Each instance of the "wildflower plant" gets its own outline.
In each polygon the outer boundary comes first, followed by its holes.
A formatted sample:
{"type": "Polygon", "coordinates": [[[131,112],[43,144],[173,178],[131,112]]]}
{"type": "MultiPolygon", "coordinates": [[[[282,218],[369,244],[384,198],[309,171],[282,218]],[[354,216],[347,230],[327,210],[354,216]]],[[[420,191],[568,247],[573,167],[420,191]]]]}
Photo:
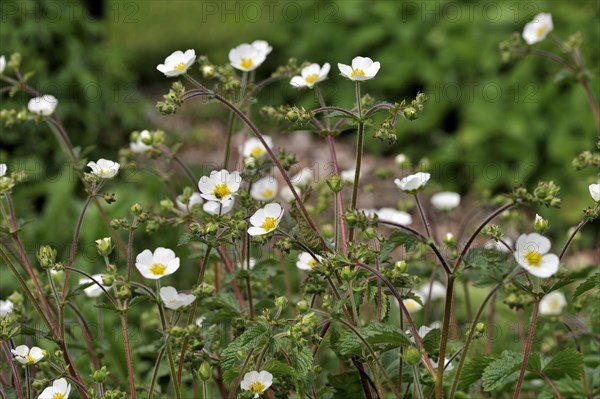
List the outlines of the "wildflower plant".
{"type": "MultiPolygon", "coordinates": [[[[23,90],[32,97],[26,111],[3,112],[2,124],[35,123],[49,127],[77,169],[81,192],[86,194],[68,253],[60,253],[50,245],[41,245],[33,258],[21,240],[22,230],[34,228],[21,222],[11,195],[26,180],[21,172],[0,164],[2,225],[0,255],[21,289],[0,301],[0,340],[5,358],[0,371],[17,397],[62,398],[187,398],[192,397],[267,398],[457,398],[488,391],[494,398],[553,392],[559,397],[592,397],[599,392],[598,361],[584,362],[584,350],[597,349],[597,336],[582,320],[594,315],[583,311],[597,296],[598,276],[593,267],[573,269],[564,255],[585,225],[599,217],[598,183],[590,183],[590,205],[562,246],[543,235],[552,233],[552,226],[535,212],[561,207],[560,188],[550,180],[532,188],[520,186],[502,196],[486,199],[481,207],[488,214],[475,223],[466,216],[468,207],[477,208],[478,200],[438,189],[442,185],[423,160],[414,168],[403,153],[394,158],[397,168],[382,183],[396,189],[399,206],[363,209],[359,198],[371,182],[362,175],[365,134],[393,144],[398,123],[414,123],[426,109],[427,96],[414,92],[414,98],[380,101],[363,93],[371,80],[394,71],[368,57],[355,56],[349,65],[337,63],[341,77],[332,75],[328,61],[298,63],[294,58],[260,82],[256,72],[275,48],[259,39],[230,49],[227,64],[219,65],[192,49],[172,53],[156,69],[170,80],[171,88],[155,108],[168,116],[202,98],[229,111],[226,143],[221,164],[201,176],[178,155],[180,145],[162,132],[150,129],[133,132],[118,160],[88,161],[90,155],[74,149],[60,119],[60,103],[51,95],[39,93],[28,85],[14,54],[9,62],[0,56],[0,78],[13,90],[23,90]],[[260,102],[261,90],[272,84],[285,84],[316,100],[312,107],[268,104],[260,109],[261,116],[279,124],[279,129],[307,129],[327,146],[333,169],[326,179],[300,167],[295,155],[262,130],[250,110],[260,102]],[[106,211],[120,196],[102,191],[119,185],[120,172],[136,167],[178,168],[186,182],[159,174],[173,194],[152,204],[127,204],[128,212],[110,220],[106,211]],[[494,327],[494,308],[502,303],[515,312],[532,311],[523,350],[496,352],[485,329],[494,327]],[[88,333],[91,324],[79,307],[97,307],[97,324],[116,322],[122,331],[118,362],[102,353],[103,342],[94,342],[88,333]],[[99,210],[107,234],[90,243],[98,256],[87,264],[75,261],[89,205],[99,210]],[[327,78],[354,86],[355,98],[349,108],[327,102],[318,86],[327,78]],[[337,161],[336,136],[346,130],[355,132],[355,168],[343,171],[337,161]],[[533,353],[538,316],[545,316],[553,329],[566,329],[562,337],[549,337],[557,348],[533,353]],[[144,234],[178,236],[178,247],[145,249],[144,234]],[[153,337],[151,342],[131,341],[132,322],[153,337]],[[73,319],[85,333],[79,344],[66,326],[73,319]],[[299,288],[293,290],[288,276],[293,269],[303,277],[299,288]],[[478,302],[470,300],[479,286],[486,290],[478,302]],[[442,221],[459,214],[460,228],[442,221]],[[332,373],[323,372],[324,363],[337,363],[332,373]],[[237,135],[243,140],[235,161],[237,135]],[[479,352],[482,344],[490,348],[483,357],[479,352]],[[464,333],[452,337],[454,326],[464,333]]],[[[500,46],[506,59],[535,53],[530,47],[552,35],[552,17],[546,13],[526,26],[522,37],[500,46]]],[[[558,62],[574,72],[583,70],[577,40],[560,46],[570,59],[558,62]]],[[[582,168],[597,164],[594,155],[582,155],[573,163],[582,168]]],[[[586,76],[579,81],[588,89],[586,76]]]]}

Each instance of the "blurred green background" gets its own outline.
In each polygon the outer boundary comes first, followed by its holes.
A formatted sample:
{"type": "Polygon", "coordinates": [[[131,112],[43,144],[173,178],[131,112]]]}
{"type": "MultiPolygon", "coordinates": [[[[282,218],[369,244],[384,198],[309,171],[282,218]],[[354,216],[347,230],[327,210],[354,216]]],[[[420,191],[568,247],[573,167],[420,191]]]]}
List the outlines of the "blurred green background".
{"type": "MultiPolygon", "coordinates": [[[[93,147],[90,157],[116,158],[118,149],[127,144],[130,131],[153,127],[153,122],[162,117],[154,109],[154,104],[168,89],[169,83],[155,68],[172,50],[192,48],[219,63],[226,63],[229,49],[241,43],[265,38],[275,48],[256,75],[263,78],[289,58],[332,64],[332,73],[323,88],[327,102],[348,106],[353,102],[353,87],[337,75],[336,62],[349,63],[355,55],[369,56],[383,64],[377,78],[365,84],[363,89],[379,99],[391,100],[412,99],[420,89],[431,97],[419,121],[398,123],[398,143],[392,146],[368,138],[367,151],[392,157],[401,151],[414,160],[426,156],[432,161],[434,178],[442,187],[462,192],[505,191],[521,183],[531,187],[540,179],[552,179],[563,188],[563,210],[545,213],[557,228],[576,224],[584,207],[591,205],[586,186],[597,179],[597,170],[575,172],[569,163],[582,150],[594,150],[597,133],[591,111],[581,87],[566,80],[556,81],[560,68],[546,60],[531,57],[504,66],[497,46],[539,12],[553,13],[556,36],[565,39],[578,30],[584,34],[583,54],[589,70],[597,76],[600,57],[599,1],[488,2],[420,1],[234,2],[198,1],[112,1],[102,3],[65,1],[2,1],[1,54],[22,53],[24,71],[36,71],[30,82],[38,89],[59,98],[58,115],[62,118],[74,144],[84,149],[93,147]]],[[[65,157],[47,127],[31,123],[2,129],[0,159],[32,173],[32,182],[15,192],[22,217],[53,224],[52,232],[31,228],[24,233],[33,242],[69,242],[84,193],[76,181],[66,178],[65,157]]],[[[110,216],[122,216],[134,200],[149,205],[167,194],[154,175],[136,174],[124,185],[113,185],[119,201],[110,207],[110,216]]],[[[296,103],[310,105],[314,99],[281,81],[263,95],[264,104],[296,103]]],[[[92,223],[82,238],[88,242],[107,233],[101,223],[92,223]]],[[[12,99],[2,96],[2,108],[25,106],[28,97],[20,94],[12,99]]],[[[542,50],[560,51],[548,40],[535,45],[542,50]]],[[[599,80],[590,82],[596,97],[600,97],[599,80]]],[[[183,131],[167,131],[170,144],[183,131]]],[[[199,117],[215,118],[197,107],[199,117]]],[[[354,140],[350,133],[339,140],[354,140]]],[[[89,218],[97,218],[92,209],[89,218]]]]}

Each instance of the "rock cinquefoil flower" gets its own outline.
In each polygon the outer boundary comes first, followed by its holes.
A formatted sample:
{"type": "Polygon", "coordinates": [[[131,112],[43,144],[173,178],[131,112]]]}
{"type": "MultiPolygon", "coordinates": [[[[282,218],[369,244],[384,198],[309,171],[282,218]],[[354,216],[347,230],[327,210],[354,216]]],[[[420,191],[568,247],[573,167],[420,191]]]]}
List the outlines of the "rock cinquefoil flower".
{"type": "Polygon", "coordinates": [[[235,194],[239,189],[242,181],[239,172],[229,172],[224,169],[219,171],[212,171],[210,176],[203,176],[199,181],[198,186],[203,198],[209,201],[216,201],[225,202],[235,194]]]}
{"type": "Polygon", "coordinates": [[[278,184],[276,180],[272,177],[267,176],[258,180],[254,183],[252,185],[250,192],[252,198],[258,201],[269,201],[273,199],[277,193],[278,189],[278,184]]]}
{"type": "Polygon", "coordinates": [[[233,209],[235,202],[235,197],[232,196],[222,201],[207,201],[203,206],[203,210],[207,213],[214,216],[219,216],[224,215],[228,213],[233,209]]]}
{"type": "Polygon", "coordinates": [[[0,73],[1,75],[4,71],[6,66],[6,59],[4,55],[0,56],[0,73]]]}
{"type": "Polygon", "coordinates": [[[8,169],[6,164],[2,163],[0,165],[0,177],[4,177],[8,169]]]}
{"type": "Polygon", "coordinates": [[[159,64],[156,69],[161,72],[168,77],[173,77],[181,75],[186,73],[189,68],[195,61],[196,57],[195,50],[189,48],[185,53],[179,50],[174,52],[169,56],[165,59],[164,64],[159,64]]]}
{"type": "Polygon", "coordinates": [[[301,75],[295,76],[291,79],[290,83],[293,87],[300,88],[313,88],[315,84],[316,84],[326,79],[328,74],[330,70],[330,63],[325,63],[322,67],[315,63],[305,67],[301,71],[301,75]]]}
{"type": "Polygon", "coordinates": [[[402,225],[410,225],[413,221],[412,217],[409,213],[391,208],[382,208],[376,212],[379,220],[382,221],[394,223],[402,225]]]}
{"type": "Polygon", "coordinates": [[[99,297],[104,292],[98,284],[102,285],[103,288],[109,288],[103,284],[103,274],[96,274],[92,276],[93,280],[88,278],[81,278],[79,281],[79,285],[87,284],[88,282],[93,284],[84,289],[84,293],[89,297],[99,297]]]}
{"type": "Polygon", "coordinates": [[[599,202],[600,200],[600,182],[596,184],[590,184],[589,187],[589,191],[591,196],[594,201],[599,202]]]}
{"type": "Polygon", "coordinates": [[[560,315],[563,309],[567,304],[566,298],[562,292],[558,291],[552,291],[546,295],[542,298],[539,304],[539,310],[541,315],[549,315],[547,316],[556,315],[560,315]]]}
{"type": "Polygon", "coordinates": [[[460,203],[461,197],[458,193],[452,192],[442,192],[434,194],[431,198],[431,202],[434,207],[439,210],[446,211],[452,210],[457,207],[460,203]]]}
{"type": "Polygon", "coordinates": [[[245,374],[242,381],[240,386],[242,390],[249,391],[254,394],[254,398],[257,398],[263,393],[272,385],[273,379],[272,374],[267,371],[251,371],[245,374]]]}
{"type": "Polygon", "coordinates": [[[423,284],[418,290],[420,296],[426,300],[432,300],[441,299],[445,298],[446,294],[446,289],[444,285],[440,282],[435,279],[431,284],[427,283],[423,284]]]}
{"type": "Polygon", "coordinates": [[[525,25],[522,35],[523,39],[530,45],[543,41],[547,36],[553,29],[553,24],[552,15],[549,13],[539,13],[530,22],[525,25]]]}
{"type": "Polygon", "coordinates": [[[176,199],[176,204],[179,209],[184,212],[190,212],[192,208],[196,205],[202,204],[204,202],[202,197],[199,192],[195,192],[191,194],[187,203],[182,202],[182,197],[180,196],[179,195],[176,199]]]}
{"type": "Polygon", "coordinates": [[[262,46],[256,47],[251,44],[242,44],[230,50],[229,55],[229,61],[234,68],[245,72],[252,71],[259,67],[265,60],[267,55],[261,47],[262,46]]]}
{"type": "Polygon", "coordinates": [[[311,270],[315,266],[322,260],[318,255],[316,260],[310,253],[306,252],[301,252],[298,256],[296,264],[297,268],[301,270],[311,270]]]}
{"type": "MultiPolygon", "coordinates": [[[[252,137],[244,141],[243,150],[243,156],[248,157],[253,156],[251,157],[258,158],[264,156],[267,152],[266,148],[258,138],[252,137]]],[[[269,148],[273,148],[273,142],[271,137],[266,135],[262,137],[267,144],[269,148]]]]}
{"type": "Polygon", "coordinates": [[[196,298],[195,296],[190,294],[178,293],[174,287],[167,286],[160,289],[160,297],[164,304],[168,309],[177,310],[180,308],[187,306],[194,302],[196,298]]]}
{"type": "Polygon", "coordinates": [[[130,143],[130,148],[132,152],[137,153],[143,153],[151,149],[152,149],[152,145],[148,144],[152,142],[152,138],[150,132],[147,130],[143,130],[139,135],[136,141],[130,143]]]}
{"type": "Polygon", "coordinates": [[[108,179],[112,178],[117,175],[120,167],[119,163],[101,158],[96,162],[90,162],[86,165],[92,170],[92,174],[103,179],[108,179]]]}
{"type": "Polygon", "coordinates": [[[422,189],[426,185],[429,180],[431,176],[429,173],[420,172],[410,175],[401,179],[395,179],[394,182],[399,189],[405,192],[410,193],[415,193],[422,189]]]}
{"type": "Polygon", "coordinates": [[[283,208],[277,203],[269,203],[264,208],[258,209],[251,217],[249,222],[253,225],[248,228],[248,234],[252,236],[263,235],[268,233],[276,229],[283,215],[283,208]]]}
{"type": "Polygon", "coordinates": [[[551,244],[549,239],[536,233],[524,234],[519,237],[516,243],[516,248],[514,255],[519,265],[528,271],[532,275],[543,278],[548,278],[557,272],[559,265],[559,259],[557,255],[549,253],[551,244]]]}
{"type": "Polygon", "coordinates": [[[261,40],[256,40],[251,43],[253,47],[259,51],[264,52],[265,56],[271,53],[272,49],[272,48],[267,41],[261,40]]]}
{"type": "Polygon", "coordinates": [[[354,81],[362,81],[369,80],[375,77],[378,72],[380,68],[380,62],[373,62],[371,58],[358,56],[352,60],[351,66],[349,66],[344,64],[338,63],[338,67],[342,75],[347,78],[354,81]]]}
{"type": "Polygon", "coordinates": [[[8,300],[0,300],[0,318],[2,318],[13,312],[14,307],[14,303],[12,301],[8,300]]]}
{"type": "Polygon", "coordinates": [[[71,386],[65,378],[61,378],[54,381],[52,386],[45,388],[43,392],[39,395],[38,399],[68,399],[71,390],[71,386]]]}
{"type": "Polygon", "coordinates": [[[136,258],[136,267],[140,272],[144,278],[156,280],[168,275],[172,274],[177,271],[180,265],[180,260],[171,249],[161,247],[157,247],[154,253],[147,249],[140,253],[136,258]]]}
{"type": "Polygon", "coordinates": [[[30,348],[25,345],[19,345],[15,349],[11,349],[11,352],[14,356],[15,361],[25,365],[32,365],[37,363],[44,358],[45,354],[41,348],[35,346],[30,348]]]}
{"type": "Polygon", "coordinates": [[[45,116],[49,116],[53,114],[58,104],[58,100],[54,96],[50,95],[43,95],[43,96],[32,98],[28,103],[28,110],[32,113],[38,115],[45,116]]]}

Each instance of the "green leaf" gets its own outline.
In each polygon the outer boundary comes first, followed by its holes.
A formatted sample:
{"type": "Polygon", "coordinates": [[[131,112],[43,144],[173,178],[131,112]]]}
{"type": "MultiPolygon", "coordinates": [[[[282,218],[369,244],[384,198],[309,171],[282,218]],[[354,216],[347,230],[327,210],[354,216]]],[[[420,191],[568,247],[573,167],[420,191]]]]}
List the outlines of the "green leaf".
{"type": "Polygon", "coordinates": [[[496,358],[491,356],[480,356],[475,358],[464,366],[462,373],[459,380],[459,390],[466,390],[472,385],[480,379],[481,379],[484,371],[490,364],[496,360],[496,358]]]}
{"type": "Polygon", "coordinates": [[[239,359],[238,354],[239,351],[248,351],[253,348],[253,349],[264,347],[271,336],[271,328],[266,322],[255,322],[249,326],[243,334],[233,341],[229,343],[225,349],[221,353],[221,365],[224,370],[231,369],[239,359]]]}
{"type": "Polygon", "coordinates": [[[583,371],[583,357],[581,353],[571,348],[569,348],[555,355],[546,365],[543,370],[544,374],[551,379],[560,379],[566,376],[576,379],[580,376],[583,371]]]}
{"type": "Polygon", "coordinates": [[[494,361],[487,366],[484,371],[482,377],[484,390],[488,392],[500,387],[509,376],[521,368],[523,358],[523,354],[510,351],[504,351],[501,356],[501,358],[494,361]]]}
{"type": "Polygon", "coordinates": [[[423,345],[427,353],[431,355],[437,355],[441,338],[441,331],[438,327],[429,331],[422,339],[423,345]]]}
{"type": "Polygon", "coordinates": [[[540,354],[536,352],[532,352],[534,353],[531,353],[528,359],[527,370],[537,373],[541,372],[542,370],[542,359],[540,354]]]}
{"type": "Polygon", "coordinates": [[[66,298],[67,302],[68,301],[82,294],[86,288],[96,284],[94,282],[90,281],[90,282],[83,284],[79,285],[70,292],[68,294],[66,298]]]}
{"type": "Polygon", "coordinates": [[[595,288],[600,290],[600,273],[597,273],[587,278],[582,284],[577,287],[573,295],[573,300],[580,296],[584,293],[590,290],[595,288]]]}
{"type": "Polygon", "coordinates": [[[301,351],[295,351],[292,358],[293,367],[299,376],[300,379],[304,379],[312,370],[313,364],[312,350],[308,347],[304,347],[301,351]]]}
{"type": "MultiPolygon", "coordinates": [[[[373,323],[367,326],[357,329],[360,334],[373,348],[376,352],[385,352],[400,347],[412,345],[410,341],[397,327],[384,324],[373,323]]],[[[340,338],[338,350],[340,354],[345,356],[354,355],[360,355],[365,345],[361,339],[352,331],[348,331],[340,338]]]]}
{"type": "Polygon", "coordinates": [[[328,379],[330,384],[335,388],[335,395],[331,398],[338,399],[346,399],[350,398],[357,399],[364,399],[364,393],[358,372],[353,371],[335,375],[330,375],[328,379]]]}
{"type": "Polygon", "coordinates": [[[269,359],[261,368],[261,370],[265,370],[271,373],[276,376],[288,376],[296,379],[298,375],[294,368],[287,364],[283,362],[276,359],[269,359]]]}
{"type": "Polygon", "coordinates": [[[514,258],[507,254],[497,251],[480,247],[470,249],[465,257],[464,263],[465,267],[470,267],[474,269],[475,278],[473,279],[475,287],[482,287],[502,283],[510,271],[514,269],[515,265],[514,258]]]}
{"type": "Polygon", "coordinates": [[[415,248],[419,241],[417,237],[411,233],[406,232],[401,230],[396,230],[389,235],[386,239],[381,248],[380,255],[381,259],[385,259],[397,248],[401,245],[405,245],[407,250],[410,251],[415,248]]]}

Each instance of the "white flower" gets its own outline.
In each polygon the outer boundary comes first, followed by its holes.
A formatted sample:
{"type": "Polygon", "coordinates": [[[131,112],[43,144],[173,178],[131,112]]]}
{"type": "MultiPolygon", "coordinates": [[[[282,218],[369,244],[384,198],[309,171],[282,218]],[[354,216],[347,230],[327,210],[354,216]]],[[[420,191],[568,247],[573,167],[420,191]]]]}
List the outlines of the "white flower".
{"type": "Polygon", "coordinates": [[[9,314],[13,312],[14,307],[14,303],[12,301],[8,300],[0,300],[0,318],[2,318],[9,314]]]}
{"type": "Polygon", "coordinates": [[[96,274],[91,276],[94,279],[82,278],[79,281],[79,285],[90,283],[94,283],[88,287],[84,289],[84,293],[89,297],[99,297],[104,292],[98,284],[102,285],[104,288],[109,288],[103,284],[103,274],[96,274]]]}
{"type": "Polygon", "coordinates": [[[44,116],[49,116],[53,114],[58,104],[58,100],[54,96],[50,95],[42,95],[44,96],[32,98],[28,103],[28,109],[31,113],[44,116]]]}
{"type": "Polygon", "coordinates": [[[402,154],[398,154],[394,159],[395,162],[397,166],[402,166],[408,162],[409,161],[407,156],[406,155],[401,153],[402,154]]]}
{"type": "Polygon", "coordinates": [[[229,172],[224,169],[219,171],[212,171],[210,176],[203,176],[199,181],[198,186],[203,198],[209,201],[219,201],[223,203],[234,195],[239,189],[242,181],[239,172],[229,172]]]}
{"type": "Polygon", "coordinates": [[[301,270],[310,270],[315,266],[323,259],[319,256],[318,255],[316,259],[309,253],[307,252],[303,252],[298,255],[296,266],[301,270]]]}
{"type": "Polygon", "coordinates": [[[272,200],[275,196],[278,190],[278,184],[276,180],[272,177],[264,177],[253,183],[250,193],[252,198],[258,201],[268,201],[272,200]]]}
{"type": "Polygon", "coordinates": [[[0,166],[0,177],[2,177],[6,174],[7,170],[7,165],[3,163],[1,163],[0,166]]]}
{"type": "Polygon", "coordinates": [[[526,24],[523,30],[522,36],[525,41],[530,45],[543,41],[546,37],[553,29],[553,24],[552,15],[549,13],[538,13],[533,19],[533,20],[526,24]]]}
{"type": "Polygon", "coordinates": [[[65,378],[61,378],[54,381],[52,386],[45,388],[43,392],[39,395],[38,399],[68,399],[71,390],[71,386],[65,378]]]}
{"type": "Polygon", "coordinates": [[[431,176],[429,173],[419,172],[418,173],[410,175],[401,179],[395,179],[394,182],[399,189],[408,193],[414,193],[421,189],[426,185],[429,180],[431,176]]]}
{"type": "Polygon", "coordinates": [[[276,229],[283,215],[283,208],[277,203],[269,203],[264,208],[258,209],[251,217],[249,222],[253,225],[248,228],[248,235],[254,236],[266,234],[276,229]]]}
{"type": "Polygon", "coordinates": [[[448,211],[457,207],[460,203],[461,197],[458,193],[452,192],[441,192],[434,194],[431,198],[431,203],[436,209],[444,211],[448,211]]]}
{"type": "Polygon", "coordinates": [[[195,325],[200,328],[202,328],[203,323],[205,319],[205,316],[198,316],[195,321],[195,325]]]}
{"type": "Polygon", "coordinates": [[[350,66],[344,64],[338,63],[338,67],[342,75],[347,78],[354,81],[362,81],[371,79],[375,77],[378,72],[380,68],[380,62],[373,62],[370,58],[357,56],[352,61],[352,65],[350,66]]]}
{"type": "Polygon", "coordinates": [[[21,345],[11,350],[11,351],[16,361],[22,364],[28,365],[32,365],[37,363],[44,358],[45,354],[41,348],[35,346],[31,348],[25,345],[21,345]]]}
{"type": "Polygon", "coordinates": [[[409,225],[413,222],[412,217],[409,213],[401,211],[391,208],[382,208],[376,212],[378,216],[379,220],[398,224],[403,225],[409,225]]]}
{"type": "Polygon", "coordinates": [[[160,295],[161,299],[166,307],[170,309],[175,310],[190,305],[197,298],[193,295],[176,292],[178,291],[173,287],[168,286],[160,288],[160,295]]]}
{"type": "Polygon", "coordinates": [[[0,73],[1,75],[4,71],[6,66],[6,59],[4,55],[0,56],[0,73]]]}
{"type": "Polygon", "coordinates": [[[247,264],[245,260],[243,263],[238,263],[238,267],[241,269],[246,269],[248,265],[249,267],[249,269],[252,270],[256,264],[256,259],[252,258],[250,258],[248,264],[247,264]]]}
{"type": "Polygon", "coordinates": [[[135,265],[145,279],[146,278],[155,280],[171,274],[177,271],[180,265],[180,260],[171,249],[159,247],[153,253],[147,249],[137,255],[135,265]]]}
{"type": "MultiPolygon", "coordinates": [[[[252,137],[245,141],[243,148],[243,156],[248,157],[253,156],[251,157],[258,158],[264,156],[267,152],[265,147],[258,138],[252,137]]],[[[269,148],[273,147],[272,137],[266,135],[262,137],[267,144],[269,148]]]]}
{"type": "Polygon", "coordinates": [[[156,69],[158,70],[168,77],[173,77],[181,75],[186,73],[189,68],[194,62],[196,58],[195,50],[189,48],[185,53],[179,50],[174,52],[169,56],[165,59],[164,64],[159,64],[156,69]]]}
{"type": "MultiPolygon", "coordinates": [[[[441,329],[442,325],[441,322],[437,321],[432,323],[428,326],[424,325],[421,326],[417,331],[418,336],[422,339],[426,337],[427,334],[431,331],[435,329],[441,329]]],[[[415,343],[415,339],[411,330],[407,330],[406,332],[409,336],[409,340],[414,343],[415,343]]]]}
{"type": "Polygon", "coordinates": [[[272,48],[267,41],[261,40],[256,40],[251,43],[251,44],[254,48],[262,52],[266,55],[270,54],[272,50],[272,48]]]}
{"type": "Polygon", "coordinates": [[[260,373],[256,371],[250,371],[244,375],[243,379],[240,386],[242,390],[249,391],[254,394],[254,398],[257,398],[271,386],[273,381],[273,375],[267,371],[260,371],[260,373]]]}
{"type": "Polygon", "coordinates": [[[403,300],[403,303],[409,313],[413,313],[418,311],[422,309],[424,307],[415,300],[410,298],[403,300]]]}
{"type": "Polygon", "coordinates": [[[305,88],[303,87],[313,88],[314,85],[326,79],[328,74],[330,70],[330,63],[325,63],[322,68],[318,64],[314,63],[308,66],[303,68],[300,76],[295,76],[291,79],[290,84],[297,88],[305,88]]]}
{"type": "MultiPolygon", "coordinates": [[[[444,371],[450,371],[454,369],[454,365],[450,362],[450,359],[445,358],[444,361],[444,371]]],[[[437,369],[438,365],[438,362],[431,360],[431,363],[434,369],[437,369]]]]}
{"type": "Polygon", "coordinates": [[[143,153],[153,148],[152,146],[145,143],[151,143],[152,139],[150,132],[147,130],[143,130],[139,135],[135,142],[130,142],[130,148],[132,152],[137,153],[143,153]]]}
{"type": "Polygon", "coordinates": [[[250,44],[242,44],[230,50],[229,55],[229,61],[234,68],[243,71],[252,71],[259,67],[265,60],[267,55],[264,51],[264,49],[258,48],[250,44]]]}
{"type": "Polygon", "coordinates": [[[192,208],[196,205],[202,204],[203,203],[203,199],[199,192],[194,192],[190,195],[189,199],[187,203],[183,203],[182,200],[182,196],[178,196],[176,199],[176,204],[179,209],[184,212],[190,212],[192,208]]]}
{"type": "Polygon", "coordinates": [[[591,196],[594,201],[599,202],[600,200],[600,182],[596,183],[598,184],[590,184],[589,187],[589,191],[591,196]]]}
{"type": "Polygon", "coordinates": [[[553,275],[558,270],[559,264],[559,258],[554,254],[548,254],[551,244],[549,239],[536,233],[524,234],[519,237],[516,243],[516,249],[514,255],[519,265],[535,276],[543,278],[547,278],[553,275]]]}
{"type": "Polygon", "coordinates": [[[427,283],[422,285],[418,290],[420,295],[425,301],[429,299],[429,300],[433,300],[446,297],[446,289],[444,285],[440,282],[434,280],[432,284],[427,283]]]}
{"type": "Polygon", "coordinates": [[[120,167],[119,163],[101,158],[96,162],[90,162],[86,165],[92,169],[91,173],[103,179],[108,179],[112,178],[117,175],[120,167]]]}
{"type": "MultiPolygon", "coordinates": [[[[340,176],[341,180],[345,183],[353,183],[356,171],[355,169],[348,169],[350,170],[345,170],[340,172],[340,176]]],[[[359,173],[359,177],[360,179],[360,175],[363,173],[359,173]]]]}
{"type": "MultiPolygon", "coordinates": [[[[483,245],[486,249],[499,251],[500,252],[510,252],[510,249],[505,246],[504,244],[499,241],[491,240],[490,240],[483,245]]],[[[502,240],[510,247],[514,246],[513,245],[513,241],[511,238],[507,237],[503,237],[502,240]]]]}
{"type": "Polygon", "coordinates": [[[563,309],[567,304],[564,294],[559,291],[553,291],[548,294],[544,296],[541,300],[539,304],[539,308],[540,314],[545,315],[560,315],[563,309]]]}
{"type": "MultiPolygon", "coordinates": [[[[294,202],[295,198],[290,187],[286,185],[281,189],[279,194],[284,201],[284,202],[289,203],[294,202]]],[[[299,196],[300,194],[301,196],[301,191],[298,187],[294,187],[299,196]]]]}
{"type": "Polygon", "coordinates": [[[230,212],[234,206],[235,202],[235,197],[232,196],[222,201],[207,201],[203,206],[203,210],[207,213],[214,216],[219,216],[224,215],[230,212]]]}
{"type": "Polygon", "coordinates": [[[316,181],[315,176],[311,168],[302,168],[297,174],[290,178],[290,180],[294,186],[304,187],[310,185],[314,181],[316,181]]]}

